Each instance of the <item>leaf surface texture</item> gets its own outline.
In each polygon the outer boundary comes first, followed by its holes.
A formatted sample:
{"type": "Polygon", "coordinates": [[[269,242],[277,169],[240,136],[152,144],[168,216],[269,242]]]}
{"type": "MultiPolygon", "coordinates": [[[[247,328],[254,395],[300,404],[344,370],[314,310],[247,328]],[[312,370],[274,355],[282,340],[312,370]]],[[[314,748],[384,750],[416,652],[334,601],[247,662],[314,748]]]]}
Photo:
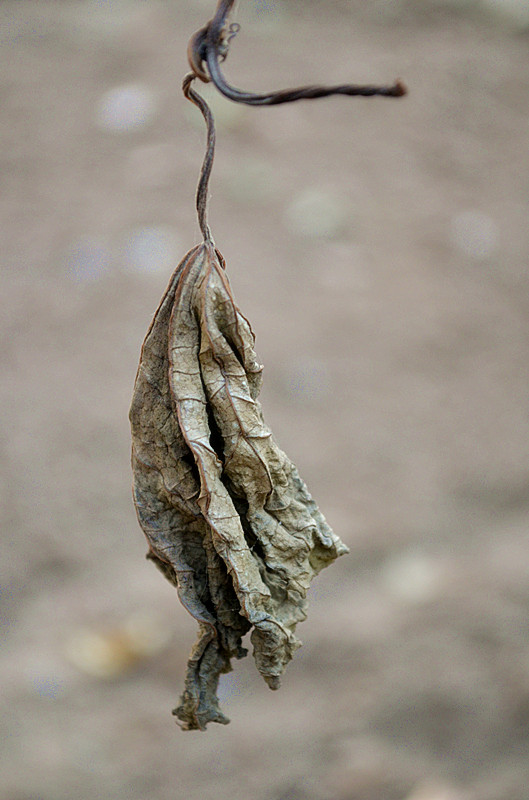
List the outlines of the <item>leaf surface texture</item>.
{"type": "Polygon", "coordinates": [[[279,688],[280,677],[300,643],[295,634],[296,624],[306,618],[306,592],[314,575],[348,549],[330,529],[292,463],[274,441],[257,402],[263,371],[255,356],[253,331],[234,303],[222,257],[209,240],[190,251],[176,269],[144,341],[130,414],[133,442],[134,498],[139,521],[149,543],[149,556],[177,588],[181,602],[199,623],[198,637],[189,658],[183,696],[175,713],[184,729],[205,729],[208,722],[229,722],[220,710],[217,695],[219,675],[230,670],[230,659],[243,657],[242,637],[250,630],[256,666],[270,688],[279,688]]]}

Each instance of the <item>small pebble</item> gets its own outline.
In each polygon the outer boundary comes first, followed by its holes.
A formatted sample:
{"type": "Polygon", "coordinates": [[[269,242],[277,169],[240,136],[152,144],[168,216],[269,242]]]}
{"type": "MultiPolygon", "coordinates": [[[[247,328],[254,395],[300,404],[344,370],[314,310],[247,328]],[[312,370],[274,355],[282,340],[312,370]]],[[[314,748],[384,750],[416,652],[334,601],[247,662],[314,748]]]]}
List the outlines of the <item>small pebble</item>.
{"type": "Polygon", "coordinates": [[[97,112],[97,121],[100,128],[119,133],[128,132],[137,130],[148,124],[156,113],[156,101],[153,92],[147,87],[140,84],[130,84],[112,88],[103,94],[99,102],[97,112]]]}
{"type": "Polygon", "coordinates": [[[124,673],[142,660],[155,654],[163,649],[169,641],[169,634],[157,619],[145,614],[137,614],[130,617],[121,625],[109,630],[78,630],[66,644],[65,653],[70,662],[83,672],[97,678],[107,679],[116,677],[124,673]]]}
{"type": "Polygon", "coordinates": [[[382,574],[382,581],[385,588],[396,598],[413,603],[428,601],[433,597],[438,589],[440,581],[439,569],[432,559],[417,553],[409,553],[389,560],[384,566],[382,574]]]}
{"type": "Polygon", "coordinates": [[[460,790],[448,785],[428,782],[422,783],[413,789],[412,793],[406,797],[406,800],[467,800],[468,795],[460,790]]]}
{"type": "Polygon", "coordinates": [[[73,245],[66,258],[66,269],[71,279],[77,282],[84,283],[94,282],[105,276],[111,270],[111,255],[103,237],[95,236],[83,236],[73,245]]]}
{"type": "Polygon", "coordinates": [[[288,229],[301,236],[309,238],[330,238],[341,232],[346,226],[347,215],[343,204],[333,195],[318,189],[309,189],[298,194],[285,212],[285,221],[288,229]]]}
{"type": "Polygon", "coordinates": [[[123,265],[127,270],[147,275],[170,269],[175,266],[178,253],[178,237],[170,228],[162,226],[137,228],[125,244],[123,255],[123,265]]]}
{"type": "Polygon", "coordinates": [[[331,378],[328,369],[325,364],[321,359],[306,357],[289,365],[288,389],[290,394],[296,398],[296,402],[313,405],[319,403],[329,396],[331,389],[331,378]]]}
{"type": "Polygon", "coordinates": [[[62,688],[62,682],[54,675],[43,675],[41,676],[35,676],[31,681],[33,689],[40,697],[51,699],[56,699],[62,688]]]}
{"type": "Polygon", "coordinates": [[[278,185],[276,174],[272,165],[256,159],[240,159],[235,167],[224,179],[227,191],[231,198],[240,203],[260,203],[272,198],[277,193],[278,185]]]}

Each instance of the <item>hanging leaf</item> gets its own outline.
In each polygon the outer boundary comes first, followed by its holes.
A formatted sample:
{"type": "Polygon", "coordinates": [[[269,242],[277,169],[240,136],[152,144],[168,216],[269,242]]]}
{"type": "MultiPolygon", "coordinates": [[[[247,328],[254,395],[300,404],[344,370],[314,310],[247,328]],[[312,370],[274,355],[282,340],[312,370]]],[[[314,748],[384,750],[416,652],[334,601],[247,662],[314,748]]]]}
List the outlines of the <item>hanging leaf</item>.
{"type": "Polygon", "coordinates": [[[204,729],[208,721],[228,722],[219,709],[216,695],[219,673],[230,671],[230,658],[247,655],[240,641],[249,629],[257,667],[270,688],[279,688],[280,676],[300,643],[294,635],[296,624],[306,617],[306,592],[314,575],[347,549],[332,532],[310,496],[294,465],[275,443],[257,401],[263,369],[256,359],[251,327],[235,306],[221,256],[210,241],[189,252],[175,272],[143,345],[130,416],[133,438],[134,494],[138,518],[150,544],[149,555],[177,587],[181,601],[199,623],[199,637],[191,653],[181,705],[174,712],[186,729],[204,729]]]}
{"type": "Polygon", "coordinates": [[[262,368],[256,359],[252,329],[235,305],[225,271],[224,260],[215,247],[207,221],[207,193],[215,146],[214,122],[208,105],[190,86],[195,78],[210,81],[231,100],[252,105],[267,105],[328,96],[333,94],[400,97],[406,92],[400,81],[390,87],[343,85],[331,87],[313,86],[261,95],[242,92],[226,84],[219,67],[239,26],[226,21],[235,0],[219,0],[215,17],[190,41],[189,58],[192,71],[183,81],[183,94],[199,108],[207,124],[207,146],[197,192],[197,211],[204,242],[189,252],[178,266],[157,311],[143,345],[130,414],[133,444],[134,499],[139,521],[149,543],[148,555],[177,588],[181,602],[199,623],[198,638],[190,654],[181,704],[174,712],[185,730],[206,728],[208,722],[229,722],[219,709],[217,689],[220,674],[231,669],[231,659],[247,655],[241,639],[250,630],[256,666],[271,689],[279,688],[281,675],[300,643],[295,634],[296,625],[306,617],[306,594],[313,576],[348,549],[328,526],[291,461],[275,444],[258,402],[262,368]]]}

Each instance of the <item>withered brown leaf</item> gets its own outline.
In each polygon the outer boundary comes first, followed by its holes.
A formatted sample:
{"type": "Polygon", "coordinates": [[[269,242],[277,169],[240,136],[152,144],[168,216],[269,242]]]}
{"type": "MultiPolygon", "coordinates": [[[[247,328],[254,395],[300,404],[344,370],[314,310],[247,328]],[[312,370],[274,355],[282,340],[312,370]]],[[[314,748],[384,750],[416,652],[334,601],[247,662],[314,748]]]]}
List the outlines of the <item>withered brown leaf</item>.
{"type": "Polygon", "coordinates": [[[208,722],[229,722],[220,710],[216,693],[220,673],[230,671],[230,659],[243,657],[242,637],[250,630],[256,667],[272,690],[279,687],[281,675],[300,643],[295,635],[296,624],[306,618],[306,592],[313,577],[347,549],[329,527],[291,461],[278,447],[263,419],[258,399],[262,370],[255,356],[253,330],[234,304],[222,257],[209,237],[188,253],[175,271],[144,341],[130,414],[133,442],[134,497],[138,518],[150,545],[149,556],[177,588],[181,602],[200,624],[198,638],[190,654],[181,704],[174,712],[184,729],[205,729],[208,722]]]}
{"type": "Polygon", "coordinates": [[[185,729],[205,729],[208,721],[229,722],[220,711],[216,692],[220,673],[229,671],[231,658],[246,656],[241,639],[250,630],[256,666],[271,689],[278,689],[282,673],[300,643],[295,636],[296,625],[306,617],[306,592],[314,575],[348,549],[329,528],[294,466],[276,444],[263,418],[258,399],[262,367],[257,363],[251,326],[236,308],[226,275],[223,258],[214,246],[207,220],[207,194],[215,147],[215,122],[206,101],[190,87],[196,78],[212,83],[231,100],[252,105],[271,105],[338,94],[347,95],[402,97],[406,91],[400,81],[389,87],[346,85],[328,87],[312,86],[260,95],[239,91],[226,83],[219,66],[238,27],[226,21],[235,0],[219,0],[214,18],[191,39],[189,53],[191,71],[183,80],[184,95],[200,109],[207,126],[207,144],[195,202],[204,242],[189,252],[175,271],[143,344],[130,415],[133,443],[134,496],[137,514],[150,546],[148,555],[176,587],[182,603],[199,622],[199,635],[189,657],[184,692],[175,713],[185,729]]]}

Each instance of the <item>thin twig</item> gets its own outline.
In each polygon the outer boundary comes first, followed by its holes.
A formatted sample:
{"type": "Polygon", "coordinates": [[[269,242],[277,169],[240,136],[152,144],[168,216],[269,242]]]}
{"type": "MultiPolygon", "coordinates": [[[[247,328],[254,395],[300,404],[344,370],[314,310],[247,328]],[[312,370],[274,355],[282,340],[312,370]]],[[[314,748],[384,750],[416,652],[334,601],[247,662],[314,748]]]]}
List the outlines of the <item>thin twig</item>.
{"type": "Polygon", "coordinates": [[[230,42],[241,27],[236,23],[228,24],[228,16],[236,0],[219,0],[215,15],[209,23],[194,34],[189,43],[188,50],[188,57],[192,72],[184,77],[183,88],[185,96],[199,108],[206,122],[207,128],[207,147],[200,175],[196,198],[196,204],[200,228],[206,242],[213,242],[207,221],[207,199],[208,185],[214,157],[215,141],[215,130],[213,116],[205,100],[190,87],[192,82],[196,77],[205,82],[212,81],[218,90],[232,101],[254,106],[269,106],[306,99],[314,99],[336,95],[372,97],[370,96],[400,97],[406,94],[406,88],[399,80],[391,86],[363,85],[346,84],[331,86],[322,86],[316,85],[283,90],[262,94],[257,94],[241,91],[227,83],[220,68],[220,64],[227,56],[230,42]]]}
{"type": "Polygon", "coordinates": [[[232,101],[255,106],[274,105],[306,99],[316,99],[332,95],[401,97],[407,93],[406,87],[400,80],[389,86],[344,84],[332,86],[309,86],[283,90],[262,94],[255,94],[239,90],[227,83],[220,68],[220,62],[226,58],[230,41],[240,27],[236,24],[228,25],[228,16],[236,0],[219,0],[214,18],[194,35],[190,41],[188,49],[189,62],[195,75],[205,82],[211,80],[219,91],[232,101]]]}

